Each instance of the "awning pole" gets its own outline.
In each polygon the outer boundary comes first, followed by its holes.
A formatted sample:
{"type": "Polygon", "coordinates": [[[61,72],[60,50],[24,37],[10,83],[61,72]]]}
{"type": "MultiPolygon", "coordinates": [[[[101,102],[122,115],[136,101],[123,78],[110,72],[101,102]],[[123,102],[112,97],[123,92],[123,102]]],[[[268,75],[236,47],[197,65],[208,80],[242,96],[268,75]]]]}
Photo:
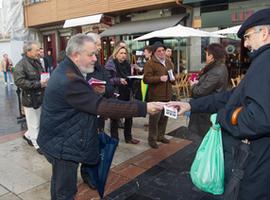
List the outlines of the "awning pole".
{"type": "Polygon", "coordinates": [[[177,46],[178,44],[177,51],[177,72],[179,75],[180,71],[180,40],[181,39],[177,38],[177,44],[178,42],[177,46]]]}

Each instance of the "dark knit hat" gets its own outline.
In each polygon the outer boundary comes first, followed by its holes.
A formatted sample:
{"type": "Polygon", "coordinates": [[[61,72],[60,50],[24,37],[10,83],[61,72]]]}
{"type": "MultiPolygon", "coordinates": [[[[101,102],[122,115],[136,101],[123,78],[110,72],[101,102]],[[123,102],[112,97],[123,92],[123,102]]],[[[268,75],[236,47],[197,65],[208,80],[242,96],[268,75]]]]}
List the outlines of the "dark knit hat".
{"type": "Polygon", "coordinates": [[[263,9],[258,11],[252,15],[247,19],[244,22],[240,28],[237,34],[238,37],[241,38],[244,36],[246,30],[253,27],[261,25],[270,25],[270,8],[266,8],[268,9],[263,9]]]}
{"type": "Polygon", "coordinates": [[[159,47],[163,47],[165,49],[166,48],[164,44],[159,41],[156,41],[151,47],[154,54],[155,52],[159,47]]]}

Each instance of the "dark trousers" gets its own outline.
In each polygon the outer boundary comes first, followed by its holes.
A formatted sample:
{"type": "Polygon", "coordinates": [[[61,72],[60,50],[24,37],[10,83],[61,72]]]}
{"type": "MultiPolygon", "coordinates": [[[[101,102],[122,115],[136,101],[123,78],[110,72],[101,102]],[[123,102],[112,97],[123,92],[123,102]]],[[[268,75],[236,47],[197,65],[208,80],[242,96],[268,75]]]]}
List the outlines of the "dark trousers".
{"type": "MultiPolygon", "coordinates": [[[[133,122],[132,118],[125,118],[124,127],[124,133],[125,141],[130,141],[132,138],[131,132],[132,130],[132,122],[133,122]]],[[[110,129],[111,133],[111,137],[118,139],[119,139],[118,132],[118,121],[120,120],[116,119],[111,119],[111,125],[110,129]]]]}
{"type": "Polygon", "coordinates": [[[162,111],[154,115],[150,115],[149,118],[149,132],[148,141],[157,141],[157,139],[160,139],[164,138],[164,134],[165,135],[168,118],[169,117],[164,116],[164,111],[162,111]]]}
{"type": "Polygon", "coordinates": [[[54,158],[48,155],[45,155],[45,156],[52,166],[51,188],[51,200],[74,200],[77,192],[77,171],[79,163],[78,163],[71,161],[63,160],[54,158]]]}

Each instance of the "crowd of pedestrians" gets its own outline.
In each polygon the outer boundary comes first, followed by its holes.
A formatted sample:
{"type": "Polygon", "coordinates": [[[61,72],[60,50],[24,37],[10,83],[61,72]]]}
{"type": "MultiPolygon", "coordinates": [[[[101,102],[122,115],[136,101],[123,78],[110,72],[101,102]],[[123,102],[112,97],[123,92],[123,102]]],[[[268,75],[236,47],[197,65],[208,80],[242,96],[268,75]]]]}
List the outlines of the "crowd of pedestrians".
{"type": "Polygon", "coordinates": [[[138,145],[140,141],[132,136],[132,117],[144,117],[149,113],[148,145],[154,149],[159,148],[158,142],[167,144],[171,142],[165,136],[168,117],[164,115],[164,105],[178,109],[180,114],[191,111],[190,119],[188,127],[190,134],[196,134],[203,137],[211,126],[210,119],[210,113],[217,113],[217,121],[222,129],[225,164],[225,192],[230,186],[226,185],[234,174],[234,154],[244,141],[248,141],[252,152],[244,172],[239,175],[240,183],[236,199],[252,200],[257,199],[265,200],[270,198],[268,187],[270,174],[268,169],[270,165],[269,130],[270,109],[269,105],[269,78],[270,36],[270,9],[264,9],[254,14],[245,21],[238,32],[238,36],[243,39],[245,47],[249,49],[252,60],[250,68],[238,87],[232,90],[228,89],[228,71],[225,64],[226,52],[221,44],[215,43],[209,44],[205,50],[206,54],[206,66],[200,71],[197,79],[188,81],[192,99],[188,102],[172,101],[175,70],[172,58],[172,49],[158,41],[143,49],[145,61],[143,68],[137,66],[129,61],[129,50],[124,41],[120,41],[116,44],[112,55],[103,67],[98,60],[101,48],[101,39],[99,35],[94,33],[84,34],[76,34],[69,39],[66,49],[57,67],[53,68],[53,60],[50,49],[44,56],[44,50],[36,41],[25,41],[23,48],[23,57],[15,66],[5,52],[1,61],[1,70],[4,74],[5,84],[13,84],[13,75],[14,82],[22,91],[22,103],[28,129],[22,137],[27,143],[35,148],[39,154],[43,154],[52,166],[51,195],[52,200],[74,199],[77,191],[77,170],[80,163],[83,180],[88,183],[85,168],[90,165],[95,165],[99,163],[98,132],[104,131],[105,120],[110,119],[110,136],[119,140],[119,122],[124,118],[124,134],[125,142],[132,145],[138,145]],[[148,85],[147,102],[134,100],[132,86],[133,82],[130,77],[137,74],[143,74],[143,79],[139,82],[148,85]],[[90,85],[89,83],[94,78],[107,84],[90,85]],[[50,78],[40,76],[46,72],[51,74],[50,78]],[[237,122],[232,121],[232,116],[236,116],[237,122]]]}

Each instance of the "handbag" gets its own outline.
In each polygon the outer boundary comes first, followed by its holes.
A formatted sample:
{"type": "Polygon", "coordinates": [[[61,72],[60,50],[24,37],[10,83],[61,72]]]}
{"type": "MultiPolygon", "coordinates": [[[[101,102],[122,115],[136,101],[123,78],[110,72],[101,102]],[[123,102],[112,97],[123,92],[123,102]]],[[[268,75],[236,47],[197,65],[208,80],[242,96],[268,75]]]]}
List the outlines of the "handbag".
{"type": "Polygon", "coordinates": [[[213,114],[210,118],[212,123],[212,126],[209,130],[205,136],[196,153],[196,155],[191,167],[190,173],[193,184],[202,191],[217,195],[223,194],[224,190],[224,162],[223,149],[221,131],[220,125],[216,123],[217,114],[213,114]]]}

